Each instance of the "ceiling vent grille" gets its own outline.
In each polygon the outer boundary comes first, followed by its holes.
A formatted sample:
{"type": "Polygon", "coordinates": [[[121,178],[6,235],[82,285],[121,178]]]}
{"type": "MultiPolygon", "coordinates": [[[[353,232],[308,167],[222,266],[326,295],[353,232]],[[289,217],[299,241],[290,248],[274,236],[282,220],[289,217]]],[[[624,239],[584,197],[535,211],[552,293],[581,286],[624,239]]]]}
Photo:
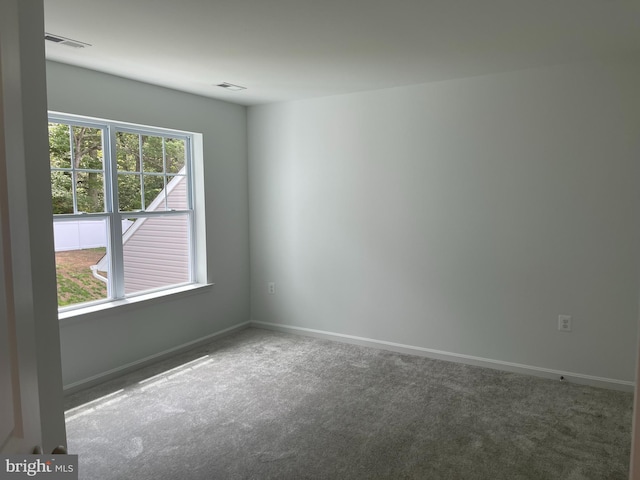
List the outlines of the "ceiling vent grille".
{"type": "Polygon", "coordinates": [[[71,39],[57,35],[53,35],[45,32],[45,40],[57,44],[79,49],[91,46],[90,44],[71,39]]]}
{"type": "Polygon", "coordinates": [[[216,86],[224,88],[231,91],[238,91],[246,89],[247,87],[231,84],[227,82],[222,82],[224,83],[217,84],[216,86]]]}

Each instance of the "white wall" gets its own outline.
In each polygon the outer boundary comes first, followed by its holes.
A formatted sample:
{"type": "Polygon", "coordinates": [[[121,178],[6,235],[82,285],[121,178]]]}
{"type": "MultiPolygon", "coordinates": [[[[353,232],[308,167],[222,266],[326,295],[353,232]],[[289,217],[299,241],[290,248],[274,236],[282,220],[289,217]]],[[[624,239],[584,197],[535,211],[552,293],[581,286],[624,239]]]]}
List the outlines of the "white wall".
{"type": "Polygon", "coordinates": [[[640,249],[640,62],[628,59],[602,63],[555,67],[249,108],[249,148],[252,305],[252,320],[357,336],[484,358],[623,381],[634,381],[640,249]],[[557,330],[557,314],[573,315],[573,332],[564,334],[557,330]],[[267,295],[267,281],[276,281],[277,294],[267,295]]]}
{"type": "Polygon", "coordinates": [[[97,72],[56,63],[47,62],[48,104],[49,110],[203,133],[204,171],[195,173],[204,176],[206,211],[207,264],[211,282],[215,283],[214,290],[159,304],[130,306],[61,322],[63,373],[65,385],[81,381],[233,326],[249,320],[248,203],[246,144],[246,108],[241,106],[149,85],[97,72]]]}

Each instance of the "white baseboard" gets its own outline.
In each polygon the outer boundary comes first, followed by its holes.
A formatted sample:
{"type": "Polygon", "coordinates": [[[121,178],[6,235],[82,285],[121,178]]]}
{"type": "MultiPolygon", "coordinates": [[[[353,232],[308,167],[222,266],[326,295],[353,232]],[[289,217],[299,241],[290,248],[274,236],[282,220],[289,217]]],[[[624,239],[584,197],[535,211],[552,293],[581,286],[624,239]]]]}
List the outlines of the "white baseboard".
{"type": "Polygon", "coordinates": [[[283,332],[326,339],[335,341],[403,353],[422,356],[436,359],[478,366],[511,372],[558,380],[562,378],[568,382],[628,392],[633,392],[636,386],[633,382],[568,372],[527,365],[496,360],[408,345],[312,329],[264,322],[256,321],[251,321],[248,326],[283,332]]]}
{"type": "Polygon", "coordinates": [[[98,374],[92,376],[63,386],[65,396],[75,392],[112,379],[151,364],[209,342],[215,338],[224,336],[250,327],[250,322],[246,322],[234,326],[163,351],[98,374]]]}

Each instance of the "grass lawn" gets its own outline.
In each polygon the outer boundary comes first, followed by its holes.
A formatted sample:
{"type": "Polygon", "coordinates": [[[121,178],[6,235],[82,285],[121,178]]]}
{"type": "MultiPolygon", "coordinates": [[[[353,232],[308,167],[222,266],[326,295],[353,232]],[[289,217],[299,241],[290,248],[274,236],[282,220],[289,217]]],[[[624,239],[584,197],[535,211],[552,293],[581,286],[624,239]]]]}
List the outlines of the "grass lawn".
{"type": "Polygon", "coordinates": [[[105,283],[94,277],[90,269],[90,265],[94,265],[107,253],[105,248],[88,249],[56,252],[56,266],[58,301],[59,307],[107,298],[107,287],[105,283]]]}

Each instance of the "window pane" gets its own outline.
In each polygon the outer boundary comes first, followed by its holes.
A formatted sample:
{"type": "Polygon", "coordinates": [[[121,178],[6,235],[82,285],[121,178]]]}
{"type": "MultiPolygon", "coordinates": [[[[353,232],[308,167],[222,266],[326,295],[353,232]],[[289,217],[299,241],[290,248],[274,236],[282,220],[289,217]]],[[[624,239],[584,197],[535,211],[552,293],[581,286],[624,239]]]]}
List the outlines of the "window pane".
{"type": "Polygon", "coordinates": [[[140,152],[139,135],[121,132],[116,132],[116,154],[118,171],[127,172],[140,172],[140,152]]]}
{"type": "Polygon", "coordinates": [[[49,138],[50,160],[51,168],[71,168],[70,139],[69,126],[65,124],[49,123],[49,138]]]}
{"type": "Polygon", "coordinates": [[[113,122],[96,123],[95,119],[78,120],[93,127],[77,125],[70,117],[52,115],[49,130],[52,203],[54,222],[59,306],[64,307],[105,299],[121,298],[123,290],[129,295],[146,291],[167,288],[193,281],[191,270],[193,259],[191,250],[192,216],[189,193],[191,180],[187,174],[188,140],[179,132],[157,133],[152,129],[133,127],[113,122]],[[111,220],[122,218],[122,242],[124,258],[120,256],[120,247],[110,252],[106,240],[113,238],[111,220]],[[114,138],[114,149],[105,147],[105,138],[114,138]],[[107,271],[112,266],[116,269],[110,276],[107,271]]]}
{"type": "Polygon", "coordinates": [[[91,220],[54,221],[54,231],[58,300],[59,307],[100,300],[108,298],[107,287],[108,256],[107,249],[107,232],[105,219],[91,220]]]}
{"type": "Polygon", "coordinates": [[[73,145],[74,150],[73,155],[75,168],[99,170],[103,170],[102,129],[75,126],[72,127],[74,140],[73,145]]]}
{"type": "Polygon", "coordinates": [[[55,214],[65,214],[74,213],[73,203],[72,182],[72,177],[71,172],[53,171],[51,174],[52,200],[53,212],[55,214]]]}
{"type": "Polygon", "coordinates": [[[144,175],[145,203],[145,209],[154,211],[157,210],[165,210],[164,193],[164,176],[150,175],[144,175]]]}
{"type": "Polygon", "coordinates": [[[169,176],[167,184],[167,209],[172,210],[187,210],[188,208],[187,194],[188,188],[187,181],[185,176],[169,176]]]}
{"type": "Polygon", "coordinates": [[[140,175],[136,174],[120,174],[118,177],[118,191],[119,211],[134,211],[142,209],[140,175]]]}
{"type": "Polygon", "coordinates": [[[167,138],[165,140],[165,144],[167,167],[167,173],[178,173],[185,167],[185,141],[180,139],[175,139],[167,138]]]}
{"type": "Polygon", "coordinates": [[[76,186],[77,204],[78,212],[85,212],[89,213],[104,212],[104,177],[102,173],[86,172],[76,172],[76,186]]]}
{"type": "Polygon", "coordinates": [[[190,258],[189,219],[188,215],[173,215],[171,216],[156,216],[144,218],[138,218],[123,237],[124,272],[125,280],[125,293],[130,294],[163,287],[190,282],[190,258]]]}
{"type": "Polygon", "coordinates": [[[164,172],[163,151],[163,141],[162,137],[146,136],[142,136],[143,168],[144,172],[151,172],[160,173],[164,172]]]}

